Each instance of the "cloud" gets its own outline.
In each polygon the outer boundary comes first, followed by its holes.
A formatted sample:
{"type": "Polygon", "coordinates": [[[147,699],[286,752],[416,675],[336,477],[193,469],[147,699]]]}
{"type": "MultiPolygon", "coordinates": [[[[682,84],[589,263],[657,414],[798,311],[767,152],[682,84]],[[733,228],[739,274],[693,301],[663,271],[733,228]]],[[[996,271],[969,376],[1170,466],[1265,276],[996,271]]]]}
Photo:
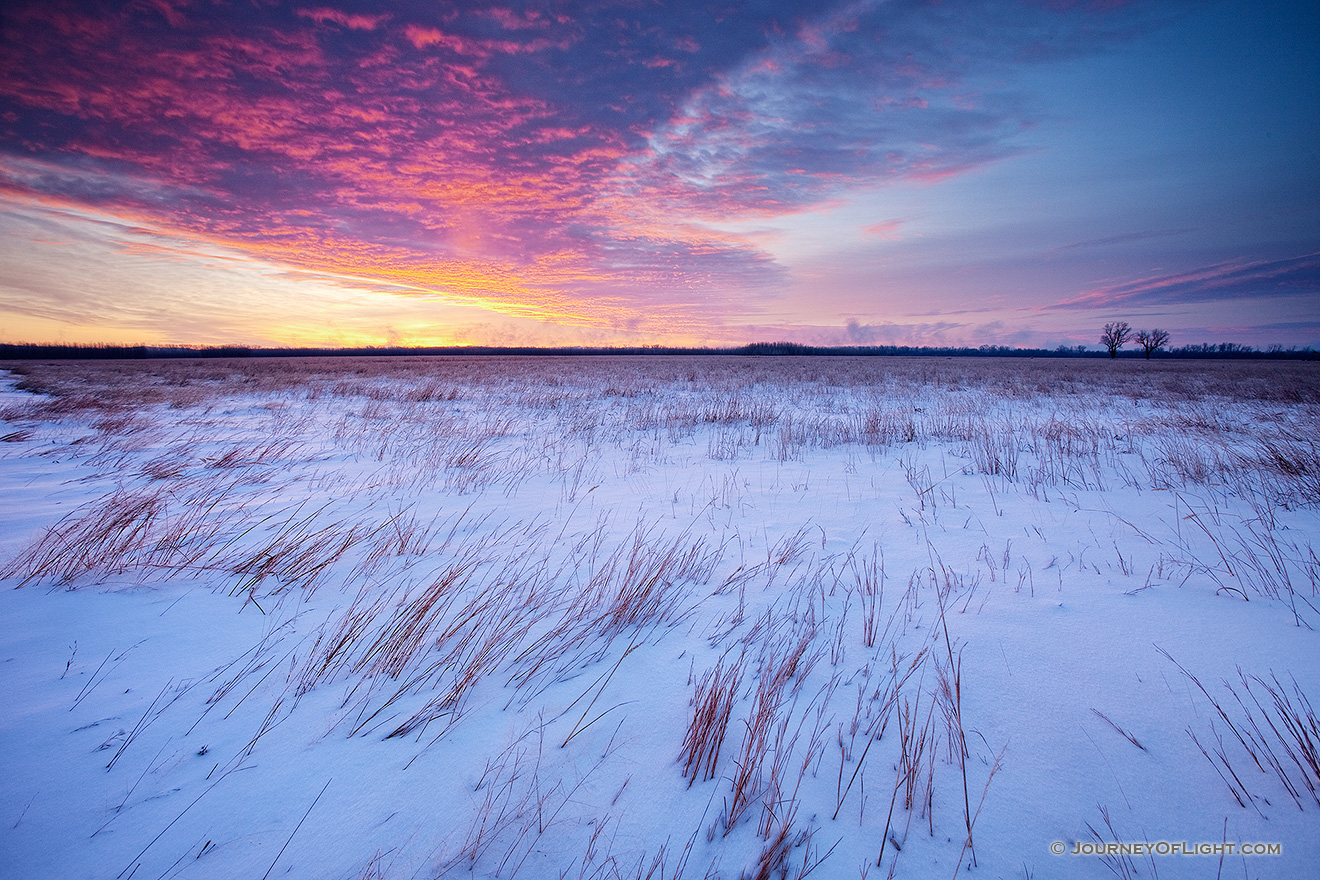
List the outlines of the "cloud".
{"type": "Polygon", "coordinates": [[[1230,261],[1181,272],[1157,274],[1130,281],[1107,283],[1045,308],[1051,309],[1094,309],[1128,305],[1148,305],[1286,296],[1316,296],[1320,291],[1320,252],[1276,260],[1230,261]]]}
{"type": "Polygon", "coordinates": [[[823,335],[820,344],[835,345],[914,345],[921,346],[968,345],[968,339],[974,332],[970,325],[953,322],[921,322],[909,323],[887,322],[864,324],[852,317],[846,321],[842,335],[835,331],[823,335]]]}
{"type": "Polygon", "coordinates": [[[1292,321],[1290,322],[1277,322],[1253,325],[1253,329],[1265,331],[1303,331],[1314,334],[1320,335],[1320,321],[1292,321]]]}
{"type": "Polygon", "coordinates": [[[886,240],[898,240],[903,237],[898,233],[905,221],[898,219],[890,219],[867,225],[861,230],[865,235],[886,240]]]}
{"type": "Polygon", "coordinates": [[[1179,236],[1194,231],[1190,229],[1176,229],[1174,230],[1152,230],[1140,231],[1071,243],[1051,249],[1050,254],[1075,250],[1081,250],[1107,247],[1113,245],[1127,244],[1142,241],[1179,236]]]}
{"type": "Polygon", "coordinates": [[[1031,57],[1099,51],[1149,23],[1142,10],[1054,9],[1030,2],[834,2],[807,8],[778,0],[710,9],[694,4],[623,5],[566,3],[552,12],[503,7],[404,5],[384,15],[367,4],[331,3],[296,10],[276,5],[146,7],[132,4],[94,15],[73,2],[21,2],[2,24],[7,51],[0,60],[0,192],[35,204],[88,207],[292,267],[401,285],[516,314],[597,326],[632,320],[700,323],[716,311],[713,291],[739,302],[783,280],[783,271],[754,239],[716,230],[715,224],[812,210],[850,188],[897,180],[938,180],[1016,154],[1035,118],[1027,101],[996,84],[1007,66],[1031,57]]]}
{"type": "Polygon", "coordinates": [[[374,30],[391,17],[388,13],[372,15],[359,13],[350,13],[339,10],[326,8],[297,10],[298,15],[321,24],[332,23],[354,30],[374,30]]]}

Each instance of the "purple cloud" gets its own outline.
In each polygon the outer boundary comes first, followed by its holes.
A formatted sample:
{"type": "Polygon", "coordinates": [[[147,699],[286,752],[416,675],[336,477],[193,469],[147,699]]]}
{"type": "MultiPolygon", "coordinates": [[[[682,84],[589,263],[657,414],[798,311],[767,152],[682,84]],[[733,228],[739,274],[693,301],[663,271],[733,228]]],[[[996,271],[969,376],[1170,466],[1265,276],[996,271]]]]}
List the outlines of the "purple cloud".
{"type": "Polygon", "coordinates": [[[388,282],[570,321],[616,323],[641,310],[656,317],[700,310],[710,291],[753,291],[775,283],[783,272],[753,240],[710,230],[709,221],[771,217],[811,209],[853,187],[893,180],[938,180],[1017,153],[1034,118],[1028,101],[995,83],[1002,69],[1025,59],[1098,51],[1151,24],[1155,17],[1141,10],[1014,2],[836,2],[810,8],[784,2],[643,5],[595,1],[555,6],[401,3],[382,14],[375,3],[317,3],[294,9],[202,3],[89,7],[45,1],[18,5],[3,20],[6,53],[0,61],[0,188],[12,198],[85,207],[197,237],[276,263],[388,282]]]}

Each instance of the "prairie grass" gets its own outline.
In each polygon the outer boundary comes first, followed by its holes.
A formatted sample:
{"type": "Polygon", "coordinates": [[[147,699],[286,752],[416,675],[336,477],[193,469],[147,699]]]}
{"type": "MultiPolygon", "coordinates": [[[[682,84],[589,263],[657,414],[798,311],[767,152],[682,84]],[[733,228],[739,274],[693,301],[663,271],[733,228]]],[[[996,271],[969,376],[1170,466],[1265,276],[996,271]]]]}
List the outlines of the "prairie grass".
{"type": "Polygon", "coordinates": [[[1305,809],[1304,803],[1320,807],[1320,723],[1308,697],[1293,678],[1285,685],[1274,672],[1267,677],[1248,673],[1237,667],[1237,684],[1226,680],[1221,682],[1223,690],[1217,697],[1197,677],[1162,650],[1161,651],[1207,700],[1227,733],[1217,732],[1212,720],[1210,734],[1205,745],[1190,727],[1187,732],[1197,747],[1219,774],[1241,807],[1250,804],[1257,810],[1270,803],[1267,798],[1251,794],[1255,783],[1249,767],[1254,766],[1259,774],[1275,779],[1299,810],[1305,809]],[[1240,749],[1230,755],[1234,741],[1240,749]],[[1251,788],[1244,782],[1244,778],[1253,779],[1251,788]]]}
{"type": "Polygon", "coordinates": [[[743,672],[741,658],[732,662],[726,670],[723,657],[715,667],[707,672],[697,684],[692,702],[693,713],[679,758],[683,765],[683,775],[692,781],[713,779],[730,718],[741,684],[743,672]]]}
{"type": "Polygon", "coordinates": [[[20,587],[29,583],[47,581],[68,585],[92,573],[116,574],[128,569],[149,545],[152,529],[160,520],[166,507],[166,501],[161,491],[118,490],[79,511],[67,515],[43,534],[16,558],[6,563],[0,575],[20,578],[20,587]]]}
{"type": "MultiPolygon", "coordinates": [[[[21,383],[35,398],[3,413],[6,455],[78,471],[82,503],[60,517],[49,506],[0,571],[14,585],[92,589],[140,583],[164,591],[183,578],[271,621],[260,642],[205,676],[206,695],[165,688],[114,746],[115,773],[171,722],[179,737],[242,723],[221,778],[274,746],[331,739],[427,781],[461,744],[481,762],[470,792],[437,791],[454,833],[413,860],[363,853],[362,876],[431,876],[777,877],[846,872],[842,858],[893,872],[910,848],[968,868],[979,860],[977,823],[1006,741],[979,717],[982,650],[959,633],[984,605],[1016,607],[1112,579],[1125,592],[1180,587],[1287,608],[1295,627],[1316,626],[1320,565],[1307,524],[1320,503],[1320,388],[1315,367],[1306,363],[1046,362],[782,358],[462,358],[454,357],[27,364],[21,383]],[[669,799],[683,833],[661,838],[638,828],[652,813],[647,785],[669,799]],[[1061,521],[1084,523],[1062,541],[1041,534],[1061,521]],[[1111,494],[1151,508],[1145,517],[1110,505],[1111,494]],[[497,745],[471,732],[514,731],[497,745]]],[[[1266,781],[1300,807],[1320,806],[1316,718],[1302,687],[1287,675],[1246,675],[1213,691],[1182,671],[1214,708],[1214,729],[1190,732],[1238,804],[1263,811],[1266,781]]],[[[73,701],[77,709],[121,663],[108,654],[73,701]]],[[[1141,753],[1157,747],[1116,722],[1092,709],[1141,753]]]]}

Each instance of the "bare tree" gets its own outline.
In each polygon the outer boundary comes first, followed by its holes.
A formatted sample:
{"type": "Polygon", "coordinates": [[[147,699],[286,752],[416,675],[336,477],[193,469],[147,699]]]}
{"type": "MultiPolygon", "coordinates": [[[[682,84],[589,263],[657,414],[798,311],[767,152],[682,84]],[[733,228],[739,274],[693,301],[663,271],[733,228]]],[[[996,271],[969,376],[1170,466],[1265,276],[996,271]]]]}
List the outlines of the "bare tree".
{"type": "Polygon", "coordinates": [[[1130,325],[1126,322],[1110,322],[1105,325],[1100,341],[1107,349],[1111,358],[1115,358],[1118,350],[1123,346],[1130,337],[1132,331],[1130,325]]]}
{"type": "Polygon", "coordinates": [[[1137,343],[1145,350],[1146,359],[1150,359],[1151,355],[1169,342],[1170,334],[1166,330],[1154,329],[1149,331],[1142,330],[1137,333],[1136,338],[1137,343]]]}

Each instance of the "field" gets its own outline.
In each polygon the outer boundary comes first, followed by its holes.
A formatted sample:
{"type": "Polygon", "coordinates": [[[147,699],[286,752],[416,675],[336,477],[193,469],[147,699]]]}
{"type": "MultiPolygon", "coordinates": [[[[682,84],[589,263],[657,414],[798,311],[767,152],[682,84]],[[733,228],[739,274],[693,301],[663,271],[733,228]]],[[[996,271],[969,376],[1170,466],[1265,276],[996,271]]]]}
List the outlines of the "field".
{"type": "Polygon", "coordinates": [[[0,876],[19,878],[606,878],[1303,877],[1320,865],[1320,548],[1320,363],[974,359],[640,357],[615,358],[383,358],[11,363],[0,399],[0,792],[0,876]]]}

